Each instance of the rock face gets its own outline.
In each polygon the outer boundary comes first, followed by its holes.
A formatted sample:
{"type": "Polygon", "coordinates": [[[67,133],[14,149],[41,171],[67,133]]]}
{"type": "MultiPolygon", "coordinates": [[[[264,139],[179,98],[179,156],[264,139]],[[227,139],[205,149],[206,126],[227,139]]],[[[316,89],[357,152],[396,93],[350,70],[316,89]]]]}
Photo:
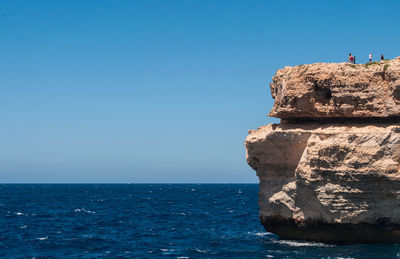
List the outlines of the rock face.
{"type": "Polygon", "coordinates": [[[393,60],[382,61],[371,63],[365,65],[361,64],[357,65],[345,63],[333,63],[327,64],[321,63],[291,67],[286,67],[277,71],[270,86],[272,97],[276,100],[269,116],[285,119],[292,118],[297,118],[358,117],[383,117],[400,116],[400,57],[393,60]]]}
{"type": "Polygon", "coordinates": [[[300,73],[301,68],[296,67],[279,70],[272,80],[271,88],[275,101],[271,115],[283,118],[281,124],[271,124],[249,132],[245,142],[248,163],[256,171],[260,181],[259,201],[261,222],[267,230],[285,239],[295,239],[339,243],[400,242],[400,122],[398,118],[400,107],[396,98],[397,77],[400,73],[400,58],[388,62],[390,71],[386,77],[375,78],[372,66],[383,66],[384,62],[367,67],[361,65],[357,68],[343,64],[321,64],[304,65],[306,72],[300,73]],[[327,89],[331,91],[329,102],[321,102],[328,94],[314,88],[327,89]]]}

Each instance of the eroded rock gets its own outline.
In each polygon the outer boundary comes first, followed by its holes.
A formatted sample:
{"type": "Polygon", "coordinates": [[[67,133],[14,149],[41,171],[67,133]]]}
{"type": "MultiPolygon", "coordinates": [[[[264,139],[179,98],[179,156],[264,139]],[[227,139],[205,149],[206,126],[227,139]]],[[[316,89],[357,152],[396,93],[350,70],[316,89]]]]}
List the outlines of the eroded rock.
{"type": "Polygon", "coordinates": [[[286,67],[277,71],[270,86],[272,96],[275,102],[269,116],[286,119],[295,118],[360,117],[385,117],[400,116],[400,57],[395,59],[367,64],[331,63],[320,63],[290,67],[286,67]]]}
{"type": "Polygon", "coordinates": [[[384,63],[362,68],[355,68],[346,64],[317,64],[307,65],[307,71],[301,74],[301,67],[287,68],[278,71],[271,86],[275,102],[271,115],[285,119],[279,124],[271,124],[249,132],[245,142],[248,163],[256,171],[260,181],[259,201],[261,222],[267,230],[276,234],[285,239],[295,239],[339,243],[400,242],[400,125],[398,117],[400,113],[400,105],[399,100],[400,90],[396,90],[400,71],[400,58],[387,62],[390,66],[387,75],[378,77],[374,75],[384,63]]]}

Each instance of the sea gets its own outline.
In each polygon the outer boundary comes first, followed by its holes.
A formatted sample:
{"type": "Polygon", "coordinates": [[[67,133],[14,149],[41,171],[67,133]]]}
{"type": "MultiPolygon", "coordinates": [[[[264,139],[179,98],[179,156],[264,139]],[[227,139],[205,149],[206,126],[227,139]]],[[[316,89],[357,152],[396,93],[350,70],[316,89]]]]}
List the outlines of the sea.
{"type": "Polygon", "coordinates": [[[287,240],[281,240],[274,234],[266,232],[260,223],[257,197],[259,188],[257,184],[2,184],[0,188],[0,258],[7,258],[178,258],[182,259],[187,258],[400,258],[400,246],[396,244],[335,245],[322,243],[287,240]]]}

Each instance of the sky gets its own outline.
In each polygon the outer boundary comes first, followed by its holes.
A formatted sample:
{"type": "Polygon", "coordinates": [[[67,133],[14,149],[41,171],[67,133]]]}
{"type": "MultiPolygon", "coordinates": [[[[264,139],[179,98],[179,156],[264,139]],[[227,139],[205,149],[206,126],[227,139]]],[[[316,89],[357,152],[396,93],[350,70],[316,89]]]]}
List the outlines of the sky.
{"type": "Polygon", "coordinates": [[[154,1],[99,1],[14,1],[1,0],[0,8],[0,183],[257,183],[256,173],[246,163],[244,143],[248,130],[280,120],[266,116],[274,103],[268,90],[271,78],[280,67],[319,62],[344,62],[349,52],[355,55],[360,63],[366,62],[371,51],[375,60],[382,52],[387,59],[397,57],[400,38],[398,20],[399,1],[241,1],[228,0],[154,1]]]}

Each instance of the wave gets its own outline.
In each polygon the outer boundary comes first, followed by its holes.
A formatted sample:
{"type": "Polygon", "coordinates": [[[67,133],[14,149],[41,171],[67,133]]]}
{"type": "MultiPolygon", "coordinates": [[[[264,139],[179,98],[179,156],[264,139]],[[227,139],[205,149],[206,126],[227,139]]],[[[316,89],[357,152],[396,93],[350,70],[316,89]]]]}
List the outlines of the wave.
{"type": "Polygon", "coordinates": [[[276,243],[277,243],[294,247],[334,247],[335,245],[328,244],[322,243],[313,242],[301,241],[283,240],[277,240],[276,243]]]}
{"type": "Polygon", "coordinates": [[[258,232],[260,233],[256,233],[253,235],[260,236],[265,236],[270,234],[266,232],[261,233],[263,232],[258,232]]]}
{"type": "Polygon", "coordinates": [[[83,208],[81,209],[75,209],[74,212],[82,212],[92,214],[96,213],[93,211],[87,210],[83,208]]]}
{"type": "Polygon", "coordinates": [[[205,254],[209,252],[206,250],[197,249],[196,247],[195,251],[199,253],[205,253],[205,254]]]}

